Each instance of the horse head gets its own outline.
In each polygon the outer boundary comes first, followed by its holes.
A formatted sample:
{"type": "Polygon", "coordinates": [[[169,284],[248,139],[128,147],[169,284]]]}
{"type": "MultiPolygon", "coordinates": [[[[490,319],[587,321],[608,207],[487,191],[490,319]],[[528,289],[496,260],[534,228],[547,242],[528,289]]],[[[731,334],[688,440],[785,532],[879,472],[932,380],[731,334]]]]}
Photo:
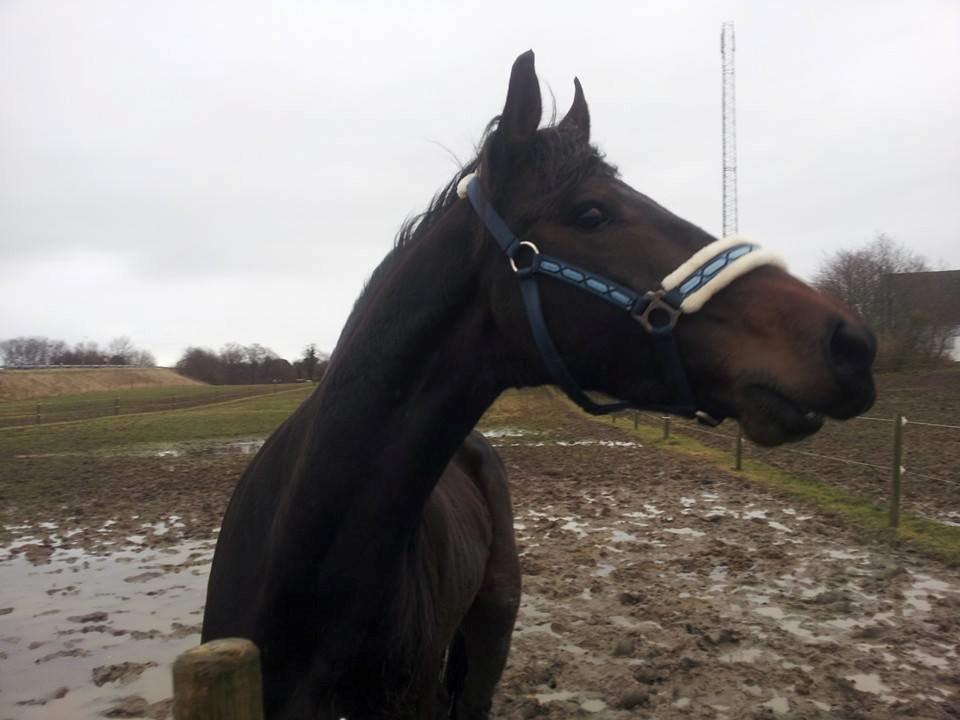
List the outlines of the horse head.
{"type": "Polygon", "coordinates": [[[717,240],[626,184],[590,142],[590,117],[583,89],[576,79],[573,106],[558,124],[540,128],[542,104],[532,51],[514,62],[503,112],[485,139],[472,173],[460,182],[461,197],[468,197],[483,220],[486,243],[492,233],[510,262],[500,257],[490,285],[493,318],[516,360],[521,384],[558,382],[575,400],[580,389],[598,391],[622,400],[622,406],[662,408],[716,422],[727,417],[738,419],[749,438],[766,446],[799,439],[819,430],[825,418],[850,419],[871,406],[875,393],[871,371],[876,345],[873,335],[854,311],[788,274],[774,257],[744,239],[717,240]]]}

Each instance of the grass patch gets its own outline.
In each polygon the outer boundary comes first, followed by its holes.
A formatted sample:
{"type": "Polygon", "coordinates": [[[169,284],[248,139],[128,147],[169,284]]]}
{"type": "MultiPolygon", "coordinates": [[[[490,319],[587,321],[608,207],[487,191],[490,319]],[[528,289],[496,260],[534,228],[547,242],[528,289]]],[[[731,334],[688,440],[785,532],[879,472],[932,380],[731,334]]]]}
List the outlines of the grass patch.
{"type": "Polygon", "coordinates": [[[194,385],[139,387],[77,394],[34,400],[24,400],[0,403],[0,427],[61,422],[107,416],[160,411],[211,404],[237,398],[281,392],[302,387],[300,384],[274,384],[214,386],[196,384],[194,385]]]}
{"type": "Polygon", "coordinates": [[[27,414],[33,415],[38,405],[43,413],[55,414],[80,409],[87,409],[102,405],[113,406],[114,400],[119,400],[122,411],[126,408],[178,400],[187,401],[198,398],[215,400],[219,398],[227,399],[232,396],[245,396],[275,392],[277,388],[290,389],[298,384],[270,385],[238,385],[216,386],[199,384],[195,385],[142,387],[116,389],[43,398],[0,402],[0,416],[27,414]]]}
{"type": "Polygon", "coordinates": [[[561,424],[570,412],[570,406],[556,401],[556,397],[551,388],[545,387],[518,390],[514,389],[508,390],[501,394],[486,412],[478,423],[479,429],[512,428],[527,431],[540,432],[561,424]]]}
{"type": "Polygon", "coordinates": [[[227,437],[267,435],[289,416],[314,389],[313,385],[299,385],[286,391],[188,409],[116,416],[38,426],[16,427],[0,430],[0,457],[36,454],[83,453],[124,448],[137,444],[182,442],[227,437]]]}
{"type": "Polygon", "coordinates": [[[616,425],[623,431],[639,437],[646,445],[660,447],[698,459],[712,466],[810,504],[820,512],[831,514],[889,541],[905,541],[918,548],[952,564],[960,564],[960,528],[901,512],[899,528],[889,528],[889,509],[887,505],[837,488],[810,476],[790,473],[760,460],[743,458],[743,471],[734,471],[732,452],[706,446],[689,437],[673,433],[669,439],[663,439],[662,430],[642,424],[634,430],[630,417],[620,419],[616,425]]]}

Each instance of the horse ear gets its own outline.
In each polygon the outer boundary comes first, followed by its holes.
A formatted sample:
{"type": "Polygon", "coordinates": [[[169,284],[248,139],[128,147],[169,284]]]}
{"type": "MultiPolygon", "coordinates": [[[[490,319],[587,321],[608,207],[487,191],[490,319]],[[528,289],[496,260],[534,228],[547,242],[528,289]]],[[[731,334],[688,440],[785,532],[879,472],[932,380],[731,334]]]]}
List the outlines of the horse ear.
{"type": "Polygon", "coordinates": [[[563,128],[576,127],[589,141],[590,127],[590,121],[589,112],[581,84],[577,78],[574,78],[575,90],[575,94],[573,102],[568,112],[557,126],[563,128]]]}
{"type": "Polygon", "coordinates": [[[533,50],[529,50],[516,58],[512,68],[506,101],[498,126],[501,136],[509,148],[517,148],[525,145],[533,139],[538,128],[542,113],[541,95],[538,80],[535,71],[533,50]]]}

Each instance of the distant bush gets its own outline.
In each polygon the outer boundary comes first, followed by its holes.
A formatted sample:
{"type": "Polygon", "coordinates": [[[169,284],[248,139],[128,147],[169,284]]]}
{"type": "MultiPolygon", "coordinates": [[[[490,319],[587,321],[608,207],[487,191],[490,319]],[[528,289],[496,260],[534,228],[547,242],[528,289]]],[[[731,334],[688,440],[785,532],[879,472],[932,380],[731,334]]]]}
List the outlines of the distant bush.
{"type": "Polygon", "coordinates": [[[183,375],[206,383],[219,385],[234,384],[251,384],[293,382],[306,379],[312,379],[311,375],[317,375],[319,357],[314,354],[315,362],[311,363],[300,360],[293,363],[279,356],[270,349],[259,344],[244,346],[230,342],[218,352],[198,347],[187,348],[175,367],[177,372],[183,375]]]}

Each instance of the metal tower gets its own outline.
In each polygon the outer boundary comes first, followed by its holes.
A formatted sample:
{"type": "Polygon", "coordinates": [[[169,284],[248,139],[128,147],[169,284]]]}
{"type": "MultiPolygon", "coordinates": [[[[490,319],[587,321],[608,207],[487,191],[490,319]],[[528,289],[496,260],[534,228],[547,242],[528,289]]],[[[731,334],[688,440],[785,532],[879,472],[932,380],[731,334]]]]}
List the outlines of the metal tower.
{"type": "MultiPolygon", "coordinates": [[[[721,39],[722,74],[722,156],[723,208],[723,237],[728,237],[738,234],[737,170],[735,100],[735,68],[734,64],[735,42],[734,26],[732,22],[724,22],[722,26],[721,39]]],[[[738,423],[735,454],[735,470],[742,470],[743,444],[744,438],[742,424],[738,423]]]]}
{"type": "Polygon", "coordinates": [[[723,237],[738,234],[737,182],[736,122],[735,115],[735,70],[734,63],[735,43],[734,26],[732,22],[726,22],[722,24],[721,43],[722,69],[722,156],[723,200],[723,237]]]}

